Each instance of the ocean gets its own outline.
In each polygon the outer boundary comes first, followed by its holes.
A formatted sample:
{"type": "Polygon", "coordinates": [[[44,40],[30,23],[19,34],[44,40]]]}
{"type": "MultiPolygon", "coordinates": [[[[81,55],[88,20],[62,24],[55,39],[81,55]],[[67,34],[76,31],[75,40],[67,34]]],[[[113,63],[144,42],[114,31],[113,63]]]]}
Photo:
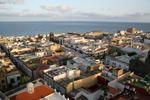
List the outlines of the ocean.
{"type": "Polygon", "coordinates": [[[145,32],[150,32],[150,23],[140,23],[122,22],[78,22],[80,21],[75,22],[71,22],[59,21],[55,22],[51,21],[53,22],[0,22],[0,35],[6,36],[10,36],[31,35],[42,34],[46,34],[51,32],[55,33],[59,33],[76,32],[81,32],[81,33],[85,32],[98,31],[102,31],[112,33],[117,32],[119,30],[126,30],[128,28],[134,27],[138,29],[139,30],[143,30],[145,32]]]}

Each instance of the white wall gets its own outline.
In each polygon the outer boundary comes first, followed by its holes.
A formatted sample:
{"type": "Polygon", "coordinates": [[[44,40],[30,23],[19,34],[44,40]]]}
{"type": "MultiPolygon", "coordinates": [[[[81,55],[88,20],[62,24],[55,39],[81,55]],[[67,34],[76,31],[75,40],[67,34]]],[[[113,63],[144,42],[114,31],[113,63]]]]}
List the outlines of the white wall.
{"type": "Polygon", "coordinates": [[[106,57],[106,63],[113,66],[121,69],[125,69],[128,70],[129,68],[130,67],[126,64],[116,60],[111,59],[110,57],[106,57]]]}
{"type": "Polygon", "coordinates": [[[55,81],[65,78],[68,78],[73,79],[71,78],[75,77],[73,78],[78,77],[80,76],[80,70],[68,70],[68,71],[53,77],[55,81]]]}
{"type": "Polygon", "coordinates": [[[125,85],[121,83],[118,81],[122,80],[127,77],[132,73],[128,72],[118,77],[118,79],[111,81],[108,83],[108,86],[118,89],[121,91],[123,91],[125,86],[123,86],[125,85]]]}
{"type": "Polygon", "coordinates": [[[144,43],[146,43],[150,44],[150,39],[144,39],[144,43]]]}
{"type": "Polygon", "coordinates": [[[124,90],[124,85],[120,83],[116,80],[109,82],[108,85],[109,86],[119,90],[122,91],[124,90]]]}
{"type": "MultiPolygon", "coordinates": [[[[83,92],[87,90],[81,91],[79,93],[77,93],[77,95],[75,96],[75,100],[77,100],[78,97],[80,97],[82,95],[85,96],[88,100],[98,100],[98,99],[100,96],[103,96],[104,93],[104,91],[101,90],[100,89],[94,92],[94,93],[86,93],[86,92],[83,92]]],[[[87,91],[87,92],[89,92],[87,91]]]]}
{"type": "Polygon", "coordinates": [[[41,100],[70,100],[64,97],[66,96],[62,95],[59,95],[61,94],[56,92],[54,93],[53,93],[45,97],[40,99],[41,100]]]}

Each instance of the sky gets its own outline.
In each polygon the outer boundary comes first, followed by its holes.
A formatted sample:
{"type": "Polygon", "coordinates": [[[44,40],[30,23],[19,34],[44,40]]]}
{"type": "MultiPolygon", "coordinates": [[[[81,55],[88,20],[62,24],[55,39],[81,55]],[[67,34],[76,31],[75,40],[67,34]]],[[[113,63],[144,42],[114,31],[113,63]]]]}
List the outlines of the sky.
{"type": "Polygon", "coordinates": [[[124,22],[150,22],[150,0],[0,0],[0,21],[105,21],[124,22]]]}

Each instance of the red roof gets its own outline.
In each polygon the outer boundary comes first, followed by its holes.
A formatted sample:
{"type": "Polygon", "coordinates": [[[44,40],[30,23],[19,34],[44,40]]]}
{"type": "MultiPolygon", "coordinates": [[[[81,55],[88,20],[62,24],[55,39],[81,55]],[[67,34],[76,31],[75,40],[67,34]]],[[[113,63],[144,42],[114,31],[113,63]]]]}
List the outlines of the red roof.
{"type": "Polygon", "coordinates": [[[48,87],[49,86],[44,85],[40,85],[42,86],[39,86],[34,89],[34,93],[32,94],[27,93],[29,92],[23,92],[17,95],[16,96],[16,100],[39,100],[39,99],[49,95],[50,94],[54,93],[54,90],[53,89],[48,87]]]}
{"type": "Polygon", "coordinates": [[[119,90],[115,89],[115,88],[108,86],[108,92],[112,94],[114,94],[114,95],[119,93],[119,90]]]}

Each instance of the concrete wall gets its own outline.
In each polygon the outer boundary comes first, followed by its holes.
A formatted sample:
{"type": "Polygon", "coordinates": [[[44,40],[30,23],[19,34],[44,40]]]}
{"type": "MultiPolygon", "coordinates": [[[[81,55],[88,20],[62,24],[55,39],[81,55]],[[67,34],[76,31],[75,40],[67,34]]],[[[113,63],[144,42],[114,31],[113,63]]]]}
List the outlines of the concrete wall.
{"type": "Polygon", "coordinates": [[[60,85],[61,84],[54,81],[53,86],[53,88],[60,92],[60,93],[65,95],[66,93],[66,88],[60,85]]]}
{"type": "Polygon", "coordinates": [[[8,76],[7,78],[7,82],[8,84],[12,84],[12,86],[17,86],[20,82],[20,80],[17,80],[17,77],[20,77],[21,79],[21,74],[16,74],[14,75],[8,76]],[[15,80],[14,81],[14,83],[11,83],[11,79],[15,80]]]}
{"type": "Polygon", "coordinates": [[[144,43],[150,44],[150,39],[144,39],[144,43]]]}
{"type": "Polygon", "coordinates": [[[73,79],[71,78],[76,78],[80,76],[80,70],[69,70],[65,73],[63,73],[53,77],[53,78],[55,81],[66,78],[73,79]]]}
{"type": "MultiPolygon", "coordinates": [[[[100,90],[98,90],[93,93],[87,93],[83,91],[81,91],[75,96],[75,100],[76,100],[81,96],[83,95],[84,96],[89,100],[98,100],[100,96],[103,96],[104,92],[105,91],[103,91],[99,89],[100,90]]],[[[86,90],[85,89],[85,91],[86,91],[86,90]]]]}
{"type": "Polygon", "coordinates": [[[82,79],[80,79],[73,82],[69,83],[66,88],[67,91],[66,91],[68,93],[68,92],[71,92],[73,90],[73,86],[74,86],[74,89],[77,89],[82,87],[88,87],[93,85],[96,84],[97,81],[97,76],[101,75],[100,73],[82,79]],[[73,84],[74,84],[74,85],[73,84]]]}
{"type": "Polygon", "coordinates": [[[129,65],[116,60],[110,57],[106,57],[106,60],[105,60],[107,64],[111,65],[115,67],[127,70],[129,69],[129,65]]]}
{"type": "Polygon", "coordinates": [[[107,85],[120,90],[123,91],[125,86],[123,86],[125,85],[119,82],[119,81],[125,78],[126,76],[127,78],[130,74],[130,72],[128,72],[124,74],[118,77],[119,78],[108,83],[109,84],[107,85]]]}
{"type": "Polygon", "coordinates": [[[116,80],[109,82],[108,85],[109,86],[119,90],[122,91],[124,90],[124,85],[120,83],[116,80]]]}

